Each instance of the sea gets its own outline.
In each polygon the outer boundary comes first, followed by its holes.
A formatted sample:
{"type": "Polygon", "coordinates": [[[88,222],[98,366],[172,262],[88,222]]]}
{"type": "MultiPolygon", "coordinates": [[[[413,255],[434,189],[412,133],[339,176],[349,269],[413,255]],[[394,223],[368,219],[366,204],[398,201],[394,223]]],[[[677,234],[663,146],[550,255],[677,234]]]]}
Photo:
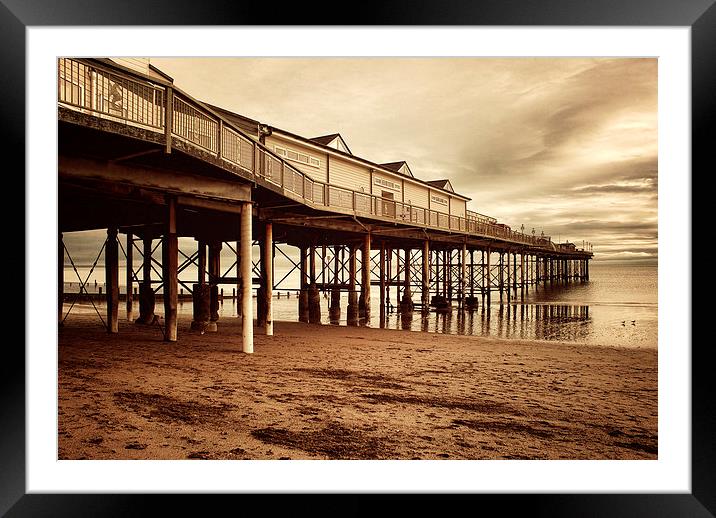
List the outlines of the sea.
{"type": "MultiPolygon", "coordinates": [[[[552,341],[605,346],[658,348],[658,270],[656,265],[601,263],[597,260],[590,263],[590,280],[586,282],[531,286],[522,299],[520,293],[508,303],[506,295],[500,303],[499,294],[493,292],[490,306],[481,305],[474,311],[459,311],[456,307],[452,311],[404,314],[395,311],[386,313],[382,320],[378,309],[379,292],[374,288],[371,294],[371,319],[361,325],[405,330],[511,339],[552,341]]],[[[273,303],[274,321],[298,321],[298,302],[295,290],[275,290],[273,303]]],[[[104,271],[99,265],[88,277],[89,267],[77,267],[81,278],[88,278],[87,291],[97,293],[103,286],[104,271]]],[[[232,286],[224,286],[225,297],[220,306],[220,318],[231,318],[237,315],[237,301],[229,296],[234,292],[232,286]]],[[[343,295],[341,302],[342,314],[338,321],[330,322],[328,314],[328,293],[321,297],[323,321],[326,325],[346,325],[347,295],[343,295]]],[[[79,283],[70,279],[75,274],[69,268],[65,273],[66,311],[74,298],[71,293],[78,291],[79,283]]],[[[77,300],[73,311],[95,311],[87,300],[77,300]]],[[[180,300],[179,313],[191,315],[192,305],[190,300],[180,300]]],[[[277,269],[274,279],[280,279],[283,272],[277,269]]],[[[163,307],[158,303],[156,312],[161,313],[163,307]]],[[[120,286],[120,294],[125,292],[124,286],[120,286]]],[[[417,293],[413,300],[420,299],[417,293]]],[[[120,314],[124,306],[120,304],[120,314]]]]}

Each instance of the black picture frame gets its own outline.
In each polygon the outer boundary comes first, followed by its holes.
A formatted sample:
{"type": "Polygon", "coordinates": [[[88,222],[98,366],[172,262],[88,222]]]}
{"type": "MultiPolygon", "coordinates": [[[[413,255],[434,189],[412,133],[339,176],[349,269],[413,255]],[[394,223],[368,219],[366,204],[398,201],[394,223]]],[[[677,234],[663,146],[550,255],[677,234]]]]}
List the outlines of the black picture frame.
{"type": "MultiPolygon", "coordinates": [[[[713,0],[630,0],[494,0],[479,2],[454,2],[414,3],[391,1],[374,6],[363,4],[351,13],[351,25],[498,25],[605,26],[691,26],[692,116],[692,164],[703,169],[712,155],[716,98],[716,7],[713,0]]],[[[70,0],[0,0],[0,11],[2,79],[2,140],[6,150],[25,148],[25,31],[28,26],[99,25],[281,25],[287,23],[345,25],[348,11],[311,4],[315,10],[308,15],[300,5],[278,9],[266,4],[210,0],[197,3],[186,0],[125,0],[121,2],[70,0]]],[[[524,513],[535,516],[710,516],[716,515],[716,410],[711,370],[709,341],[691,342],[692,374],[692,491],[688,494],[575,494],[481,495],[477,505],[498,504],[502,514],[524,513]]],[[[144,495],[53,495],[25,494],[25,355],[13,339],[4,349],[0,396],[0,420],[3,438],[0,447],[0,513],[9,516],[80,515],[127,516],[151,511],[138,501],[144,495]]],[[[375,505],[366,502],[367,496],[351,495],[347,503],[333,508],[324,501],[311,507],[314,512],[346,515],[372,511],[375,505]]],[[[172,499],[162,498],[163,514],[178,504],[187,512],[186,499],[173,495],[172,499]]],[[[404,513],[424,505],[418,496],[401,505],[404,513]]],[[[466,504],[458,497],[442,508],[443,514],[466,504]]],[[[19,163],[12,171],[24,171],[24,153],[17,153],[19,163]]],[[[25,192],[24,180],[18,190],[25,192]]],[[[690,172],[684,172],[686,182],[690,172]]]]}

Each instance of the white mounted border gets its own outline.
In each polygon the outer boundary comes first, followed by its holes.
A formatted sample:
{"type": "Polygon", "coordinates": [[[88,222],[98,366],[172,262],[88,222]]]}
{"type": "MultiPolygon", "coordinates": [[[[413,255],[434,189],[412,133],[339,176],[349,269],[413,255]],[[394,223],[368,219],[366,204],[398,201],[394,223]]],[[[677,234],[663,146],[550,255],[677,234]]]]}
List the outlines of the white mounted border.
{"type": "Polygon", "coordinates": [[[659,319],[659,459],[654,461],[131,461],[57,461],[57,347],[56,322],[56,299],[26,296],[27,442],[27,492],[171,492],[314,491],[417,492],[421,491],[468,492],[690,492],[691,420],[690,378],[691,370],[690,285],[682,280],[690,277],[690,225],[691,142],[690,27],[634,28],[625,27],[547,28],[462,27],[458,28],[249,28],[223,27],[197,28],[85,28],[27,27],[27,256],[28,268],[26,294],[39,294],[56,285],[57,222],[56,89],[56,57],[65,56],[442,56],[658,57],[659,161],[659,311],[663,318],[659,319]]]}

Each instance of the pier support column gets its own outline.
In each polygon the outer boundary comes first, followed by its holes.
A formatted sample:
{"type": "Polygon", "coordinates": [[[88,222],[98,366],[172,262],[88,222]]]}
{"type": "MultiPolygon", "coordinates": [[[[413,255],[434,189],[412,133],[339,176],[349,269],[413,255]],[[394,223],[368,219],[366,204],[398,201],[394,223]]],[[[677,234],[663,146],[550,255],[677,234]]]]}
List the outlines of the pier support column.
{"type": "Polygon", "coordinates": [[[560,270],[561,262],[559,258],[555,258],[552,260],[553,266],[553,271],[552,278],[557,282],[561,281],[560,280],[560,270]]]}
{"type": "Polygon", "coordinates": [[[145,235],[143,238],[143,271],[142,282],[139,288],[139,309],[140,313],[136,323],[143,324],[150,324],[154,320],[155,300],[155,295],[152,286],[151,278],[152,266],[152,238],[145,235]]]}
{"type": "Polygon", "coordinates": [[[309,307],[309,322],[320,324],[321,320],[320,297],[316,281],[316,264],[315,259],[316,253],[315,246],[310,247],[309,267],[310,277],[309,282],[310,282],[308,295],[309,307]]]}
{"type": "Polygon", "coordinates": [[[430,298],[430,253],[429,242],[426,238],[423,243],[422,258],[422,284],[421,301],[422,311],[425,312],[429,310],[430,298]]]}
{"type": "Polygon", "coordinates": [[[256,327],[265,327],[266,321],[267,306],[266,305],[266,265],[264,258],[265,241],[264,237],[260,237],[258,241],[259,251],[259,285],[256,292],[256,327]]]}
{"type": "Polygon", "coordinates": [[[379,271],[380,295],[379,299],[380,309],[380,318],[382,322],[385,318],[386,306],[386,261],[385,246],[382,241],[381,244],[379,259],[379,271]]]}
{"type": "MultiPolygon", "coordinates": [[[[489,289],[489,268],[486,268],[485,257],[485,250],[481,250],[481,264],[480,262],[481,270],[481,296],[482,306],[484,310],[487,293],[489,289]]],[[[487,255],[489,256],[489,252],[487,255]]]]}
{"type": "Polygon", "coordinates": [[[252,202],[243,202],[240,219],[240,243],[241,265],[241,276],[242,280],[241,287],[242,321],[242,350],[246,353],[253,353],[253,317],[251,269],[252,265],[252,202]]]}
{"type": "Polygon", "coordinates": [[[571,259],[565,259],[565,275],[567,283],[571,282],[572,268],[572,263],[571,259]]]}
{"type": "Polygon", "coordinates": [[[432,252],[434,257],[434,261],[433,266],[434,264],[435,280],[435,297],[439,297],[441,294],[440,284],[441,280],[440,271],[440,253],[441,252],[437,251],[432,252]]]}
{"type": "Polygon", "coordinates": [[[562,260],[561,258],[557,258],[555,259],[556,267],[556,280],[559,284],[560,283],[562,279],[562,260]]]}
{"type": "Polygon", "coordinates": [[[177,339],[177,317],[178,295],[178,242],[176,222],[176,199],[173,197],[167,197],[167,215],[166,228],[162,245],[162,256],[163,297],[165,317],[165,328],[164,339],[174,343],[177,339]]]}
{"type": "Polygon", "coordinates": [[[585,277],[588,282],[590,277],[589,274],[589,259],[588,259],[584,262],[586,262],[586,270],[585,277]]]}
{"type": "Polygon", "coordinates": [[[64,256],[65,256],[63,240],[63,234],[59,232],[58,239],[58,322],[61,327],[62,323],[63,317],[64,287],[64,256]]]}
{"type": "Polygon", "coordinates": [[[449,284],[448,275],[448,271],[449,267],[448,258],[449,250],[443,250],[442,255],[442,263],[441,267],[442,271],[442,294],[446,299],[449,295],[448,282],[449,284]]]}
{"type": "Polygon", "coordinates": [[[370,280],[371,252],[371,236],[369,233],[364,236],[364,240],[362,256],[363,258],[361,276],[362,308],[359,308],[359,313],[361,309],[366,322],[369,322],[371,309],[370,292],[371,284],[370,280]]]}
{"type": "Polygon", "coordinates": [[[485,255],[486,260],[485,269],[484,275],[485,275],[484,279],[486,291],[486,303],[489,308],[491,301],[492,281],[491,276],[491,249],[488,248],[485,255]]]}
{"type": "Polygon", "coordinates": [[[401,302],[401,312],[411,312],[415,309],[412,300],[410,281],[410,249],[404,249],[404,285],[403,296],[401,302]]]}
{"type": "Polygon", "coordinates": [[[474,275],[474,250],[471,249],[469,253],[470,254],[469,279],[469,285],[470,297],[474,297],[475,276],[474,275]]]}
{"type": "Polygon", "coordinates": [[[540,273],[540,265],[541,263],[539,255],[535,255],[534,260],[534,284],[536,285],[540,282],[541,278],[540,273]]]}
{"type": "Polygon", "coordinates": [[[341,312],[340,303],[340,289],[338,288],[340,276],[339,275],[340,269],[339,254],[343,247],[335,246],[334,249],[334,256],[333,260],[334,264],[334,273],[333,282],[334,286],[331,291],[331,296],[329,310],[329,319],[332,321],[339,321],[341,312]]]}
{"type": "Polygon", "coordinates": [[[390,289],[392,278],[392,251],[389,247],[385,250],[386,264],[385,276],[386,288],[385,290],[386,294],[386,307],[389,311],[391,310],[390,289]]]}
{"type": "Polygon", "coordinates": [[[448,260],[446,263],[447,270],[446,271],[447,295],[448,301],[451,303],[453,299],[453,267],[453,251],[451,248],[447,253],[448,260]]]}
{"type": "Polygon", "coordinates": [[[511,252],[506,253],[507,258],[506,265],[507,276],[505,288],[507,295],[507,299],[510,303],[512,296],[512,273],[510,268],[511,264],[510,258],[511,252]]]}
{"type": "Polygon", "coordinates": [[[566,284],[567,283],[569,282],[569,260],[565,258],[562,260],[563,264],[563,280],[566,284]]]}
{"type": "Polygon", "coordinates": [[[525,274],[525,266],[526,264],[524,251],[521,254],[521,266],[520,275],[521,295],[521,299],[524,300],[526,281],[527,276],[525,274]]]}
{"type": "Polygon", "coordinates": [[[126,317],[128,322],[133,322],[133,244],[133,234],[129,231],[126,236],[126,278],[125,282],[126,286],[126,317]]]}
{"type": "Polygon", "coordinates": [[[502,303],[503,298],[504,276],[504,256],[503,252],[499,252],[499,274],[498,279],[499,287],[500,303],[502,303]]]}
{"type": "Polygon", "coordinates": [[[207,262],[206,249],[206,242],[202,240],[197,239],[197,261],[198,265],[197,272],[197,283],[193,285],[192,289],[193,311],[193,318],[191,324],[191,330],[205,331],[208,327],[211,319],[211,298],[210,287],[206,282],[206,266],[207,262]]]}
{"type": "Polygon", "coordinates": [[[535,283],[536,285],[542,282],[543,274],[542,270],[543,266],[543,262],[542,258],[538,255],[537,257],[536,255],[536,268],[535,283]]]}
{"type": "Polygon", "coordinates": [[[107,240],[105,248],[105,264],[107,315],[107,331],[110,333],[117,333],[118,329],[119,279],[118,244],[117,237],[117,227],[107,229],[107,240]]]}
{"type": "Polygon", "coordinates": [[[400,250],[395,248],[395,268],[396,274],[395,278],[396,298],[396,305],[400,311],[401,301],[401,289],[400,270],[401,266],[400,259],[400,250]]]}
{"type": "Polygon", "coordinates": [[[298,304],[299,322],[309,323],[309,302],[307,273],[308,271],[308,249],[305,247],[300,247],[300,260],[299,264],[300,268],[300,289],[298,299],[298,304]]]}
{"type": "Polygon", "coordinates": [[[466,291],[467,282],[466,275],[466,271],[467,251],[466,244],[463,243],[463,245],[460,251],[460,267],[459,290],[459,295],[458,307],[462,309],[466,308],[465,307],[466,291]]]}
{"type": "Polygon", "coordinates": [[[517,287],[518,283],[517,278],[517,255],[515,251],[513,254],[513,270],[512,283],[512,287],[514,291],[514,296],[516,299],[517,293],[517,287]]]}
{"type": "Polygon", "coordinates": [[[219,288],[218,284],[220,275],[220,252],[222,248],[222,243],[217,241],[209,243],[208,267],[210,306],[210,319],[209,324],[205,330],[209,332],[215,332],[218,330],[219,310],[219,288]]]}
{"type": "Polygon", "coordinates": [[[348,325],[357,325],[358,323],[359,310],[358,305],[358,296],[356,288],[356,271],[357,267],[356,252],[356,247],[353,245],[349,245],[349,269],[348,292],[347,321],[348,325]]]}
{"type": "Polygon", "coordinates": [[[236,269],[237,273],[236,296],[235,302],[236,306],[237,316],[241,320],[242,314],[242,306],[241,302],[242,284],[243,281],[242,276],[241,253],[241,248],[240,237],[236,242],[235,248],[236,252],[236,269]]]}
{"type": "Polygon", "coordinates": [[[267,222],[265,226],[265,235],[262,261],[266,264],[265,271],[265,307],[266,311],[265,320],[265,334],[268,336],[273,336],[272,298],[273,286],[273,239],[272,222],[267,222]]]}
{"type": "MultiPolygon", "coordinates": [[[[465,298],[465,308],[470,310],[474,310],[478,305],[478,300],[475,296],[474,290],[475,286],[474,259],[474,250],[469,250],[469,272],[467,276],[468,281],[469,285],[469,294],[465,298]]],[[[467,294],[468,288],[465,288],[467,294]]]]}

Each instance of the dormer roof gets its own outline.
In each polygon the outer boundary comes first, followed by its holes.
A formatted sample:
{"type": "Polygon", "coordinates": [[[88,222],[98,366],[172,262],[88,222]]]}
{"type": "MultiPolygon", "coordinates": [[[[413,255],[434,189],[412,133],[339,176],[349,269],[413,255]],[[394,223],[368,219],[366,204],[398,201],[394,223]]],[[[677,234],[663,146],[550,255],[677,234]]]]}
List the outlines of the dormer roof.
{"type": "Polygon", "coordinates": [[[339,133],[332,134],[316,137],[309,139],[314,142],[322,145],[334,148],[347,153],[352,154],[345,141],[339,133]]]}
{"type": "Polygon", "coordinates": [[[454,189],[448,179],[442,179],[440,180],[430,180],[426,182],[432,186],[433,186],[446,191],[454,193],[454,189]]]}
{"type": "Polygon", "coordinates": [[[392,171],[414,178],[414,176],[408,165],[406,161],[400,161],[394,162],[381,164],[381,166],[392,171]]]}

